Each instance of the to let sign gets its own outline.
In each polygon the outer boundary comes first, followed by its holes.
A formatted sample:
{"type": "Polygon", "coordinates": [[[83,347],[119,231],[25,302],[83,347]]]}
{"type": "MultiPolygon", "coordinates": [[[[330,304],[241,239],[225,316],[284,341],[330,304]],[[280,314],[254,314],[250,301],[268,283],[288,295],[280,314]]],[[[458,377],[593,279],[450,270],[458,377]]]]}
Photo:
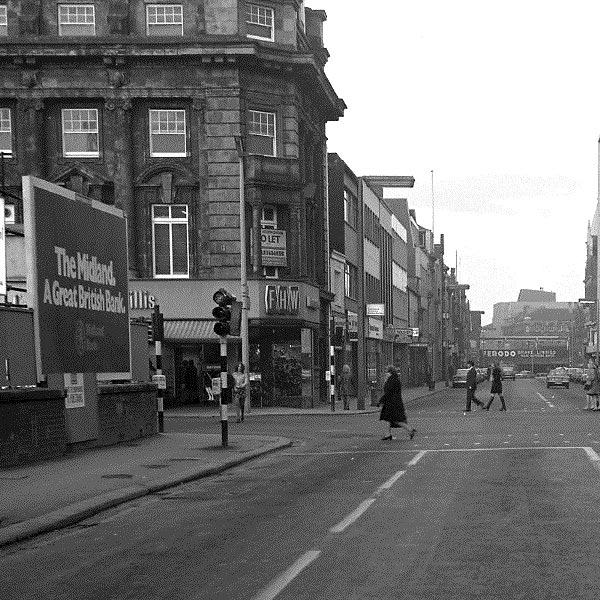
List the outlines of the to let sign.
{"type": "Polygon", "coordinates": [[[285,230],[270,229],[261,229],[261,254],[263,266],[280,266],[287,267],[286,234],[285,230]]]}

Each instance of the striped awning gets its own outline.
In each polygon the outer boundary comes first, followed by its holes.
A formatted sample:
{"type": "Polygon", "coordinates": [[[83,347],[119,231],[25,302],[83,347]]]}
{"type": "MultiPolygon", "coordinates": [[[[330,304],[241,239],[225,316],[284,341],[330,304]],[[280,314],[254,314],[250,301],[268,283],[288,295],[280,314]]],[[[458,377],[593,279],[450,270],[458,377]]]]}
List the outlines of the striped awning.
{"type": "MultiPolygon", "coordinates": [[[[165,320],[164,321],[164,334],[165,340],[207,341],[219,341],[220,337],[214,333],[213,329],[215,321],[211,319],[207,319],[203,320],[199,319],[165,320]]],[[[228,336],[233,339],[240,339],[235,336],[228,336]]]]}

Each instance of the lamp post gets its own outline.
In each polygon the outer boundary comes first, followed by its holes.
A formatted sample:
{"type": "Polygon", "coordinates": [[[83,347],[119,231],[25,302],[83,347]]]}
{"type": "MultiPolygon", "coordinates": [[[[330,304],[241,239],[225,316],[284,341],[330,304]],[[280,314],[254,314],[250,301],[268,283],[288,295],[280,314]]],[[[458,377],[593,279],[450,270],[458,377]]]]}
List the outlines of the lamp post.
{"type": "MultiPolygon", "coordinates": [[[[240,281],[242,304],[240,333],[241,337],[242,357],[242,362],[248,374],[250,370],[249,361],[249,333],[248,324],[249,296],[247,278],[246,224],[245,213],[245,185],[244,162],[244,152],[243,141],[241,137],[236,136],[235,141],[239,163],[239,213],[240,245],[240,281]]],[[[246,411],[250,413],[250,393],[246,393],[246,411]]]]}

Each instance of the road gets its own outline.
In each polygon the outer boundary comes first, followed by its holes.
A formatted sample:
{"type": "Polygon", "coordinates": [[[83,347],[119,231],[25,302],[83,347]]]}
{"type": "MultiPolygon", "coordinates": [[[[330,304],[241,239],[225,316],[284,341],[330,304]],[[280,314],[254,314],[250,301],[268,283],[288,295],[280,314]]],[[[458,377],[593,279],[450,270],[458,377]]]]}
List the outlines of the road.
{"type": "MultiPolygon", "coordinates": [[[[188,600],[353,599],[562,599],[597,598],[600,585],[600,517],[600,413],[585,411],[581,385],[548,391],[541,379],[505,382],[508,412],[499,412],[497,399],[491,409],[463,415],[465,390],[449,388],[409,405],[407,412],[418,433],[412,442],[401,429],[393,441],[381,441],[382,429],[376,415],[267,417],[251,415],[243,424],[231,424],[231,439],[238,431],[284,435],[294,440],[293,447],[215,476],[184,485],[108,511],[75,526],[0,551],[1,599],[184,599],[188,600]]],[[[219,431],[217,419],[168,419],[165,426],[172,431],[219,431]]],[[[488,383],[484,383],[477,396],[487,398],[488,383]]]]}

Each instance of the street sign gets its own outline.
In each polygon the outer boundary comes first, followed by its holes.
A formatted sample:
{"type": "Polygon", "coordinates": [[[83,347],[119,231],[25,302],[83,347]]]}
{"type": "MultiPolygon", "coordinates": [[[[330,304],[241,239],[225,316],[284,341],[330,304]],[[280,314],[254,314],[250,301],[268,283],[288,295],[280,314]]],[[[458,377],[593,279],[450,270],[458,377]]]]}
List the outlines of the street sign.
{"type": "Polygon", "coordinates": [[[157,388],[161,390],[166,390],[166,377],[165,375],[161,375],[155,374],[157,375],[152,375],[152,379],[153,383],[157,384],[157,388]]]}
{"type": "Polygon", "coordinates": [[[369,316],[381,316],[381,317],[385,316],[385,304],[366,304],[366,315],[369,316]]]}

